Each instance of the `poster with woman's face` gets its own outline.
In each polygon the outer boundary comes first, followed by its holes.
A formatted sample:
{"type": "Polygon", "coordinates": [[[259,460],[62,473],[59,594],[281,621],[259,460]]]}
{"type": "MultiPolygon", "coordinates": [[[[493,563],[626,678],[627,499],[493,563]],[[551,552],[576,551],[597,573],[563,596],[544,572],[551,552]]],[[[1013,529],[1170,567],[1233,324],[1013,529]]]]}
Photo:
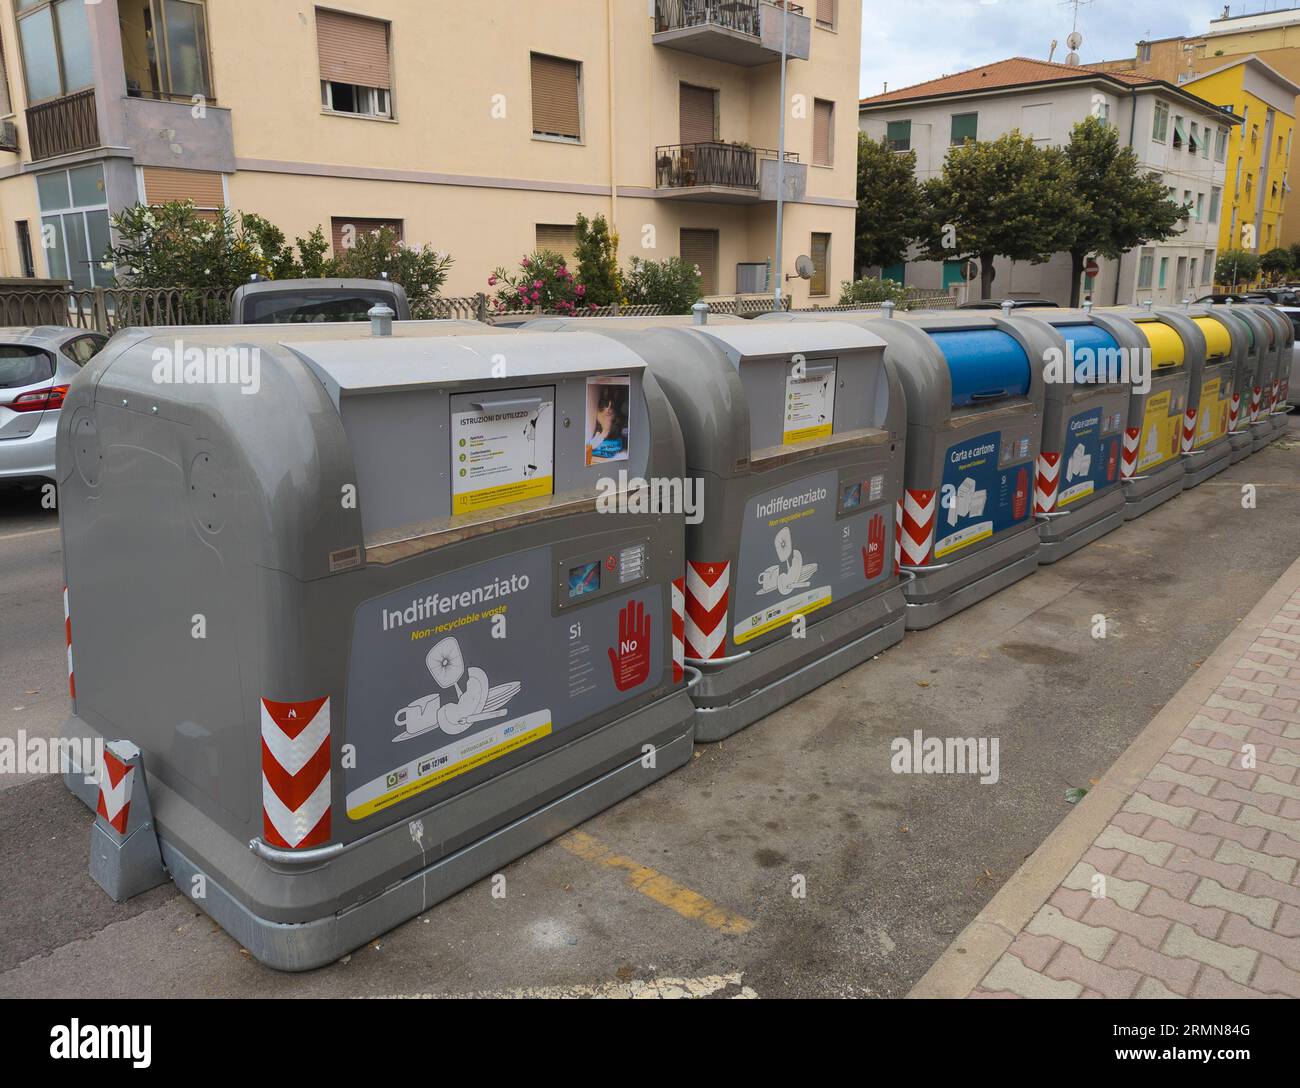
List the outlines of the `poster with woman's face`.
{"type": "Polygon", "coordinates": [[[598,463],[626,460],[629,456],[630,436],[629,426],[630,376],[588,377],[586,407],[586,462],[588,466],[598,463]]]}

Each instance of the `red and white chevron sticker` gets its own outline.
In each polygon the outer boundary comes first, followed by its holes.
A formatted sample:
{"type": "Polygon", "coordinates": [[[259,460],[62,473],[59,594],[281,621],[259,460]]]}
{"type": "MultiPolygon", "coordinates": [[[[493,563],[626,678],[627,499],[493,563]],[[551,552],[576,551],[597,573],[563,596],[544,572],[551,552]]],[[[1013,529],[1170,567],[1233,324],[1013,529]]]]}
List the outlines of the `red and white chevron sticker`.
{"type": "Polygon", "coordinates": [[[118,835],[125,835],[129,813],[131,791],[135,770],[134,766],[126,764],[106,746],[103,750],[98,778],[98,795],[96,811],[118,835]]]}
{"type": "Polygon", "coordinates": [[[1197,408],[1189,406],[1185,412],[1182,430],[1181,448],[1184,453],[1190,452],[1194,447],[1197,416],[1197,408]]]}
{"type": "Polygon", "coordinates": [[[330,838],[331,760],[329,697],[299,702],[278,702],[263,698],[261,702],[262,767],[264,838],[269,845],[292,849],[313,847],[330,838]]]}
{"type": "Polygon", "coordinates": [[[1035,501],[1034,514],[1050,513],[1055,506],[1059,485],[1061,452],[1044,452],[1038,456],[1035,489],[1035,501]]]}
{"type": "Polygon", "coordinates": [[[905,489],[901,509],[899,540],[902,564],[911,567],[923,566],[928,563],[933,542],[938,503],[936,490],[905,489]]]}
{"type": "Polygon", "coordinates": [[[1236,430],[1238,420],[1240,412],[1241,397],[1239,393],[1234,392],[1231,399],[1228,417],[1228,428],[1231,432],[1236,430]]]}
{"type": "Polygon", "coordinates": [[[1271,397],[1269,406],[1271,410],[1275,410],[1279,401],[1281,384],[1280,379],[1276,378],[1272,381],[1271,392],[1271,397]]]}
{"type": "Polygon", "coordinates": [[[672,650],[673,676],[674,683],[680,683],[684,677],[685,613],[685,578],[677,578],[671,582],[672,650]]]}
{"type": "Polygon", "coordinates": [[[1252,392],[1250,417],[1252,423],[1258,421],[1262,406],[1262,388],[1259,386],[1254,386],[1252,392]]]}
{"type": "Polygon", "coordinates": [[[730,567],[728,562],[714,563],[689,561],[685,582],[685,656],[699,660],[709,660],[725,656],[730,567]]]}
{"type": "Polygon", "coordinates": [[[1132,477],[1135,471],[1137,462],[1140,436],[1140,428],[1130,428],[1125,429],[1123,444],[1122,455],[1121,477],[1126,479],[1132,477]]]}
{"type": "Polygon", "coordinates": [[[68,678],[70,697],[75,701],[76,694],[73,663],[70,612],[68,588],[65,584],[63,591],[63,601],[65,620],[65,630],[68,678]]]}

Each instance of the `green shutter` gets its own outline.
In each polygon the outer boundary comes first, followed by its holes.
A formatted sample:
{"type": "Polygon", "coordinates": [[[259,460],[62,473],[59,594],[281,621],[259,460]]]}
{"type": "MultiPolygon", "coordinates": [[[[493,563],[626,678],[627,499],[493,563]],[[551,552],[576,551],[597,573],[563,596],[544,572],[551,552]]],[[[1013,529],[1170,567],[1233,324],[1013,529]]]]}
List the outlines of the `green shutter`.
{"type": "Polygon", "coordinates": [[[905,285],[905,262],[899,262],[882,268],[881,275],[881,280],[892,280],[900,285],[905,285]]]}
{"type": "Polygon", "coordinates": [[[968,140],[977,140],[978,113],[968,113],[951,116],[951,144],[959,145],[968,140]]]}
{"type": "Polygon", "coordinates": [[[963,271],[964,261],[956,260],[946,260],[943,266],[943,275],[942,286],[947,291],[952,285],[964,282],[963,271]]]}
{"type": "Polygon", "coordinates": [[[910,151],[911,121],[907,120],[890,122],[887,125],[887,139],[892,149],[896,151],[910,151]]]}

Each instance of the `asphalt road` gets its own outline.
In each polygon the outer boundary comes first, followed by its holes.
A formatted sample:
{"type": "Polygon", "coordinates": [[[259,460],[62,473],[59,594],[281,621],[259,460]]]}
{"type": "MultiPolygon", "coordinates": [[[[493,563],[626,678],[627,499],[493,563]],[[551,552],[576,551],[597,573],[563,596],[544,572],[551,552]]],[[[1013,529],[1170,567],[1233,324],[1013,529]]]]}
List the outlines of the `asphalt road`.
{"type": "MultiPolygon", "coordinates": [[[[263,969],[169,885],[115,905],[86,875],[90,815],[55,779],[0,776],[0,996],[93,995],[333,995],[523,993],[692,993],[715,996],[903,995],[1067,811],[1066,789],[1096,780],[1300,552],[1300,429],[1293,423],[1291,437],[1065,560],[871,661],[721,744],[698,747],[691,765],[507,868],[504,900],[482,881],[332,966],[298,976],[263,969]],[[991,786],[966,777],[890,773],[890,741],[916,728],[927,734],[999,738],[1001,775],[991,786]],[[675,909],[691,892],[722,909],[716,916],[675,909]],[[1092,617],[1102,612],[1110,619],[1108,638],[1091,638],[1092,617]],[[1241,486],[1258,485],[1258,509],[1242,509],[1241,486]],[[807,896],[791,895],[802,877],[807,896]]],[[[0,493],[0,735],[56,733],[66,710],[59,543],[53,520],[34,501],[0,493]]]]}

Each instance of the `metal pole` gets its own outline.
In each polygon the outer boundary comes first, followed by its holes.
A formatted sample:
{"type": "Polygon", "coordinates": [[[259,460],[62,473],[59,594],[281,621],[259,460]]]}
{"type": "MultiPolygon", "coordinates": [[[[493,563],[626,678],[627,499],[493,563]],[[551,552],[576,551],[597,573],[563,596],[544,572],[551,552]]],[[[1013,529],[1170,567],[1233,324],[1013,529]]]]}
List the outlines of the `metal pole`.
{"type": "Polygon", "coordinates": [[[783,16],[782,42],[780,64],[780,113],[778,147],[776,229],[774,311],[782,311],[782,299],[784,276],[783,267],[783,234],[785,159],[787,52],[788,48],[788,25],[789,13],[788,0],[784,1],[781,8],[783,16]]]}

